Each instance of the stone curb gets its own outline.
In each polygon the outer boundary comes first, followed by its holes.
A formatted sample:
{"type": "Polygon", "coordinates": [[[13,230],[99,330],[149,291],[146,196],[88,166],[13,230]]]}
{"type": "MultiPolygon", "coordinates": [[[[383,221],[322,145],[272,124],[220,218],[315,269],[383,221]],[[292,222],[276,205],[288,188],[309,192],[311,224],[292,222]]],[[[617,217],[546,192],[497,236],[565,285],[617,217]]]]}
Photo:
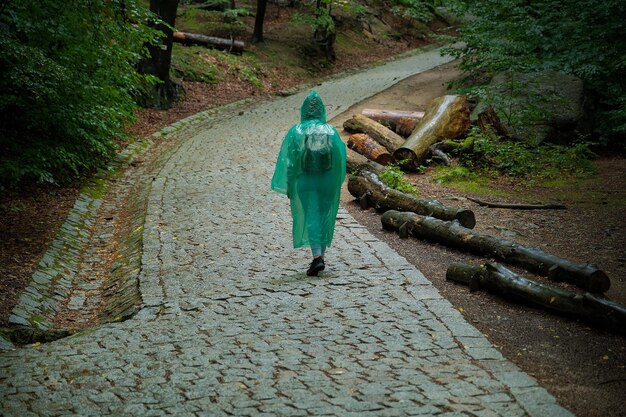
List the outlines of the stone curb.
{"type": "MultiPolygon", "coordinates": [[[[107,181],[117,172],[152,147],[153,141],[146,137],[128,146],[84,186],[68,216],[49,248],[44,254],[32,276],[30,285],[23,291],[9,318],[10,328],[0,328],[0,350],[14,349],[16,345],[52,341],[76,333],[66,330],[50,330],[61,303],[66,298],[79,271],[82,257],[91,238],[91,230],[104,196],[110,187],[107,181]]],[[[127,320],[137,312],[141,299],[137,277],[141,271],[142,263],[145,210],[151,187],[152,172],[146,172],[138,179],[132,193],[129,210],[132,214],[132,232],[123,242],[120,252],[125,254],[123,262],[115,265],[110,272],[110,281],[107,286],[117,288],[101,315],[100,323],[127,320]]],[[[192,128],[198,128],[204,123],[213,121],[226,113],[252,104],[254,100],[246,99],[189,116],[156,132],[151,136],[169,138],[180,135],[192,128]]],[[[152,168],[157,172],[177,146],[158,159],[152,168]]]]}
{"type": "Polygon", "coordinates": [[[106,167],[101,170],[84,186],[66,220],[59,230],[54,240],[39,262],[32,276],[30,285],[23,291],[9,318],[10,328],[4,329],[0,332],[0,349],[11,349],[14,343],[22,344],[40,341],[51,341],[70,334],[67,330],[50,331],[61,302],[65,299],[80,268],[80,262],[86,246],[90,240],[92,227],[103,197],[108,188],[107,179],[137,156],[151,147],[153,141],[144,139],[131,144],[118,154],[106,167]]]}

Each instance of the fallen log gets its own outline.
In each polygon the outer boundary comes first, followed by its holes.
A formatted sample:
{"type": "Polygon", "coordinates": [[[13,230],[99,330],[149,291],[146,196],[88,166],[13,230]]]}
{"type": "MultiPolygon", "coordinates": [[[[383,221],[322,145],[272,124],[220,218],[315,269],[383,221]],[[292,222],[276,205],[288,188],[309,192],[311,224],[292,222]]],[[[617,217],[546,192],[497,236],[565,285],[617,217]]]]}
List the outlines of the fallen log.
{"type": "Polygon", "coordinates": [[[199,45],[216,49],[225,50],[236,53],[242,53],[246,47],[244,42],[229,39],[214,37],[198,34],[183,32],[173,32],[173,41],[186,45],[199,45]]]}
{"type": "Polygon", "coordinates": [[[498,135],[507,138],[513,137],[513,132],[507,126],[503,124],[498,116],[494,110],[492,106],[488,106],[485,110],[478,114],[476,122],[478,126],[483,132],[487,132],[491,129],[498,135]]]}
{"type": "Polygon", "coordinates": [[[521,302],[529,303],[549,310],[596,321],[626,332],[626,306],[594,295],[589,293],[579,294],[533,281],[516,274],[498,263],[489,263],[483,266],[471,265],[460,263],[454,263],[446,270],[446,280],[467,284],[472,292],[483,289],[488,292],[521,302]]]}
{"type": "Polygon", "coordinates": [[[379,109],[363,109],[362,115],[386,126],[402,137],[408,137],[415,128],[417,124],[424,116],[424,112],[416,111],[383,110],[379,109]]]}
{"type": "Polygon", "coordinates": [[[393,158],[387,149],[374,140],[369,135],[362,133],[350,135],[347,144],[348,147],[369,159],[374,161],[382,165],[387,165],[393,163],[393,158]]]}
{"type": "Polygon", "coordinates": [[[480,233],[465,227],[457,222],[444,221],[431,217],[423,217],[414,213],[389,210],[381,218],[383,228],[389,230],[397,230],[401,238],[412,236],[432,241],[480,255],[494,257],[507,263],[523,267],[530,271],[547,276],[553,280],[570,282],[588,291],[601,293],[607,291],[610,287],[610,281],[607,275],[594,265],[577,263],[554,255],[549,254],[540,249],[521,245],[512,241],[480,233]]]}
{"type": "Polygon", "coordinates": [[[373,207],[379,210],[393,210],[410,211],[416,213],[430,216],[445,220],[456,220],[461,224],[468,228],[473,228],[476,222],[474,213],[470,210],[447,207],[438,201],[433,199],[418,198],[386,186],[380,179],[378,175],[367,168],[363,168],[356,174],[351,176],[348,181],[348,189],[352,196],[358,199],[362,208],[373,207]]]}
{"type": "Polygon", "coordinates": [[[406,169],[417,170],[425,158],[431,145],[443,139],[452,139],[463,135],[470,126],[469,109],[466,96],[454,95],[448,95],[434,99],[431,103],[423,118],[403,145],[393,152],[394,158],[398,161],[405,161],[406,169]]]}
{"type": "Polygon", "coordinates": [[[358,172],[363,169],[368,170],[372,172],[381,172],[385,167],[374,161],[369,160],[362,155],[348,148],[347,151],[347,157],[346,172],[349,174],[356,172],[358,172]]]}
{"type": "Polygon", "coordinates": [[[467,199],[480,205],[481,206],[485,206],[491,208],[495,208],[518,209],[522,210],[545,209],[566,209],[565,205],[553,203],[543,204],[526,204],[504,203],[500,203],[488,202],[471,197],[467,197],[467,199]]]}
{"type": "Polygon", "coordinates": [[[401,146],[402,146],[405,140],[397,134],[381,124],[359,114],[355,114],[352,118],[345,121],[343,126],[346,131],[353,133],[366,133],[377,142],[386,148],[392,153],[401,146]]]}
{"type": "Polygon", "coordinates": [[[451,162],[449,157],[444,149],[447,147],[444,142],[437,142],[430,146],[428,150],[432,157],[432,158],[436,158],[440,160],[445,166],[450,166],[451,162]]]}

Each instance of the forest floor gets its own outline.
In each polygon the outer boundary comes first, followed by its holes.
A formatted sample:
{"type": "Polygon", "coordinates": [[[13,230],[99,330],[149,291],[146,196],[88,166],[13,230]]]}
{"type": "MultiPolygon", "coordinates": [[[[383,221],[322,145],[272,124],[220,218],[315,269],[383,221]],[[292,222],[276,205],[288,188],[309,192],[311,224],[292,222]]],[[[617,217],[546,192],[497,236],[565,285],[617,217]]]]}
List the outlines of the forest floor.
{"type": "MultiPolygon", "coordinates": [[[[513,304],[480,292],[470,294],[468,289],[445,281],[445,271],[450,263],[460,261],[475,263],[490,261],[437,245],[413,239],[401,240],[393,233],[383,231],[380,225],[380,215],[372,210],[361,210],[346,191],[342,198],[343,204],[358,221],[415,265],[468,320],[489,338],[505,356],[541,382],[564,406],[580,416],[623,416],[623,400],[626,389],[626,338],[569,318],[548,314],[539,309],[513,304]]],[[[436,198],[451,206],[465,206],[475,211],[478,231],[515,240],[576,261],[591,261],[607,272],[614,285],[607,295],[611,298],[626,304],[626,256],[624,252],[626,207],[626,159],[622,157],[600,157],[594,161],[597,172],[592,178],[563,183],[557,188],[523,185],[503,178],[491,184],[488,192],[465,191],[461,188],[436,184],[431,168],[423,174],[409,176],[423,196],[436,198]],[[557,201],[567,205],[567,210],[529,211],[482,208],[467,200],[467,196],[503,202],[540,202],[557,201]]],[[[34,269],[72,207],[80,189],[79,185],[65,187],[33,186],[19,193],[4,194],[0,203],[0,326],[4,326],[12,308],[29,281],[34,269]]],[[[282,80],[281,85],[261,92],[236,77],[218,84],[184,82],[185,97],[169,111],[144,110],[138,113],[139,121],[131,129],[137,135],[146,135],[194,113],[246,98],[262,98],[311,80],[277,73],[282,80]]],[[[448,65],[410,78],[354,107],[332,121],[338,128],[344,119],[364,107],[422,111],[430,99],[446,92],[447,82],[460,75],[454,65],[448,65]]],[[[339,60],[333,68],[317,73],[320,78],[392,56],[419,44],[403,42],[391,47],[387,44],[369,51],[366,57],[361,53],[339,55],[339,60]]]]}

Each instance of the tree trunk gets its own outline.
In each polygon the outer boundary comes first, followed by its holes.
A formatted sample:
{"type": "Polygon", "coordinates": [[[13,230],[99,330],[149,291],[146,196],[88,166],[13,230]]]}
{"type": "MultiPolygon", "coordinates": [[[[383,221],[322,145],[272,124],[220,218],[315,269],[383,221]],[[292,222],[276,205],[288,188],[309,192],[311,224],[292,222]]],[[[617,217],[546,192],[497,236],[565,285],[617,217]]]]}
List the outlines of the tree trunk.
{"type": "Polygon", "coordinates": [[[169,76],[171,61],[173,34],[171,27],[175,25],[176,12],[178,6],[179,0],[150,0],[150,10],[157,15],[165,23],[160,23],[156,25],[156,29],[164,33],[165,37],[162,44],[147,44],[146,47],[149,53],[149,58],[143,59],[138,65],[138,73],[155,76],[163,82],[146,88],[145,95],[142,101],[146,107],[169,108],[176,95],[176,89],[169,76]]]}
{"type": "Polygon", "coordinates": [[[393,153],[397,149],[404,144],[405,140],[397,134],[381,124],[365,116],[356,113],[352,118],[345,121],[343,126],[346,131],[353,133],[366,133],[373,139],[393,153]]]}
{"type": "Polygon", "coordinates": [[[480,255],[494,257],[510,264],[518,265],[534,272],[545,275],[554,280],[560,280],[567,281],[591,292],[606,292],[610,286],[610,281],[607,275],[593,264],[579,264],[557,256],[546,253],[540,249],[521,245],[509,240],[482,234],[462,226],[456,222],[447,222],[431,217],[422,217],[413,213],[390,210],[383,214],[381,220],[384,228],[388,230],[398,230],[400,237],[406,237],[410,235],[432,241],[480,255]]]}
{"type": "Polygon", "coordinates": [[[484,289],[488,292],[518,301],[532,304],[550,310],[599,322],[622,331],[626,331],[626,306],[596,296],[589,293],[583,295],[530,280],[518,275],[498,263],[489,263],[484,266],[471,265],[460,263],[454,263],[448,268],[445,279],[469,285],[471,291],[484,289]]]}
{"type": "Polygon", "coordinates": [[[469,113],[466,96],[452,95],[447,95],[433,100],[423,118],[403,145],[392,153],[397,161],[406,161],[405,165],[409,169],[414,170],[418,169],[428,152],[430,146],[441,140],[457,138],[464,134],[470,126],[469,113]]]}
{"type": "Polygon", "coordinates": [[[268,0],[257,0],[257,6],[255,20],[255,25],[254,25],[252,41],[254,43],[259,43],[264,41],[263,35],[264,30],[263,28],[266,10],[268,0]]]}
{"type": "Polygon", "coordinates": [[[174,41],[182,44],[189,45],[193,44],[221,50],[226,50],[237,53],[242,53],[245,47],[245,43],[241,41],[237,41],[223,38],[214,37],[198,34],[183,32],[173,32],[173,39],[174,41]]]}
{"type": "Polygon", "coordinates": [[[424,116],[424,112],[414,111],[382,110],[378,109],[364,109],[362,112],[363,115],[377,122],[389,127],[389,128],[402,137],[408,137],[415,128],[417,124],[424,116]]]}
{"type": "Polygon", "coordinates": [[[376,173],[366,169],[362,169],[357,175],[353,175],[349,178],[348,185],[348,189],[352,196],[358,199],[363,208],[369,207],[373,207],[379,210],[394,210],[409,211],[420,214],[428,215],[445,220],[456,220],[465,227],[472,228],[476,223],[474,214],[471,210],[446,207],[437,200],[430,199],[418,198],[386,186],[380,179],[376,173]]]}
{"type": "Polygon", "coordinates": [[[387,149],[378,143],[366,134],[354,134],[349,137],[347,146],[370,160],[372,160],[382,165],[387,165],[393,162],[393,158],[387,149]]]}

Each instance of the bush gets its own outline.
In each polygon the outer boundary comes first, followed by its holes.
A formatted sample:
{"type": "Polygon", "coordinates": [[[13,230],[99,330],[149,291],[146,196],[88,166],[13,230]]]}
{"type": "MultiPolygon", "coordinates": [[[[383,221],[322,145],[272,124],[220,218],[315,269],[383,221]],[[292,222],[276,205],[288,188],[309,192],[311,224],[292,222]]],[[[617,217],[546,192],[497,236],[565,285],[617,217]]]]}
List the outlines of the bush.
{"type": "Polygon", "coordinates": [[[520,178],[531,181],[543,179],[552,179],[561,177],[565,175],[582,176],[593,172],[593,168],[589,158],[593,155],[590,149],[591,143],[580,141],[570,146],[548,144],[534,147],[522,142],[501,139],[492,134],[483,133],[480,129],[474,127],[462,143],[459,160],[459,166],[443,170],[438,174],[437,179],[441,182],[449,182],[455,180],[474,180],[478,174],[485,176],[504,175],[509,177],[520,178]]]}
{"type": "Polygon", "coordinates": [[[95,0],[88,2],[70,0],[63,2],[52,0],[23,0],[6,3],[0,15],[0,132],[0,187],[18,186],[22,181],[59,182],[68,181],[89,170],[96,168],[113,155],[117,147],[116,139],[124,136],[123,124],[132,118],[135,104],[132,95],[140,79],[133,67],[145,42],[154,39],[155,34],[144,26],[130,22],[145,21],[149,14],[132,0],[120,1],[95,0]]]}
{"type": "Polygon", "coordinates": [[[405,178],[404,173],[399,166],[402,164],[393,164],[385,167],[385,168],[379,175],[379,177],[383,183],[389,187],[405,193],[413,195],[417,197],[419,194],[418,190],[405,178]]]}
{"type": "Polygon", "coordinates": [[[523,0],[474,0],[466,1],[469,18],[460,30],[460,35],[451,39],[464,42],[463,48],[447,48],[450,54],[461,58],[461,68],[473,75],[506,71],[531,72],[550,69],[574,75],[582,79],[593,100],[590,112],[595,118],[595,135],[605,143],[618,140],[623,142],[626,131],[626,44],[623,40],[623,23],[626,19],[626,2],[619,0],[608,0],[600,2],[592,0],[571,0],[566,2],[551,0],[530,2],[523,0]]]}

